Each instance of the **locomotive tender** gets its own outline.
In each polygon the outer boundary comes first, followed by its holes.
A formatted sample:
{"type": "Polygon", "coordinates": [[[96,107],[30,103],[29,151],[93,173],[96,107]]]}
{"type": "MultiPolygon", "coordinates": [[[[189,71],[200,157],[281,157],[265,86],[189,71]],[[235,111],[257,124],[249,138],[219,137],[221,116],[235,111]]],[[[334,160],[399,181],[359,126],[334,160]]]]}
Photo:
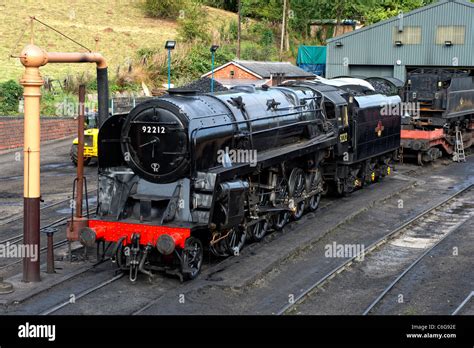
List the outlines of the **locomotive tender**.
{"type": "Polygon", "coordinates": [[[313,81],[289,81],[278,87],[239,86],[217,94],[197,94],[191,91],[171,90],[169,95],[147,101],[135,107],[129,114],[112,116],[104,122],[99,133],[99,178],[97,215],[80,232],[80,241],[88,247],[98,242],[114,242],[113,258],[121,269],[130,273],[130,279],[134,282],[139,271],[151,276],[153,271],[163,271],[179,275],[183,279],[194,279],[202,267],[204,245],[217,256],[237,255],[247,240],[259,241],[272,229],[281,229],[291,219],[298,220],[307,210],[316,211],[322,193],[328,188],[342,195],[390,173],[390,160],[400,146],[400,115],[383,115],[383,107],[401,103],[398,96],[387,97],[362,86],[348,83],[338,87],[313,81]]]}

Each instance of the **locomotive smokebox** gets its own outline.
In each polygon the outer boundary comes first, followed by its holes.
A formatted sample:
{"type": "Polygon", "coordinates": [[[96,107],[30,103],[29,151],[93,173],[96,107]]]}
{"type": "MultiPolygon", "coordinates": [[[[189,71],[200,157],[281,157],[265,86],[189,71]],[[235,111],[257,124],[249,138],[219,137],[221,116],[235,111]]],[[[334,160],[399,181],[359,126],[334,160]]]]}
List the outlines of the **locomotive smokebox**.
{"type": "Polygon", "coordinates": [[[152,182],[159,183],[170,183],[186,174],[189,169],[188,135],[187,130],[189,122],[182,109],[171,103],[161,100],[153,100],[148,102],[142,103],[132,110],[126,120],[122,130],[122,149],[123,157],[128,159],[128,163],[135,173],[152,182]]]}

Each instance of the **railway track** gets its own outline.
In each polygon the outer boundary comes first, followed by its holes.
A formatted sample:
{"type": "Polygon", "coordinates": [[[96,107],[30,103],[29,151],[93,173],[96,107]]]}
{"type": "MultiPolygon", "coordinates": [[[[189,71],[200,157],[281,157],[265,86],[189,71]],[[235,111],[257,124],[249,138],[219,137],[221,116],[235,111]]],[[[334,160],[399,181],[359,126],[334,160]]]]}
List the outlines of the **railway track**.
{"type": "Polygon", "coordinates": [[[472,291],[462,302],[456,309],[452,314],[453,315],[458,315],[461,311],[471,300],[474,296],[474,291],[472,291]]]}
{"type": "MultiPolygon", "coordinates": [[[[77,295],[75,295],[75,301],[82,299],[84,300],[87,296],[116,282],[128,274],[125,272],[113,276],[108,279],[86,289],[81,292],[77,295]]],[[[193,287],[199,287],[199,281],[205,281],[206,277],[216,271],[220,271],[220,265],[230,258],[224,258],[211,261],[209,261],[209,264],[203,265],[202,271],[199,279],[185,285],[193,287]]],[[[164,294],[168,291],[177,288],[183,284],[176,280],[169,289],[163,290],[159,296],[148,302],[143,306],[141,306],[130,313],[132,315],[136,315],[141,313],[161,299],[164,294]]],[[[57,312],[64,308],[68,307],[71,303],[70,299],[65,299],[65,300],[39,313],[39,315],[49,315],[57,312]]],[[[329,200],[321,205],[321,208],[331,205],[334,202],[329,200]]],[[[105,261],[105,260],[94,265],[93,267],[105,261]]],[[[159,276],[158,272],[155,276],[159,276]]]]}
{"type": "MultiPolygon", "coordinates": [[[[125,275],[119,274],[97,284],[83,291],[79,295],[75,295],[75,299],[82,299],[82,301],[86,301],[88,295],[95,293],[101,289],[103,289],[110,285],[115,283],[125,275]]],[[[457,192],[441,202],[431,209],[416,216],[396,230],[391,232],[390,236],[395,237],[397,233],[396,232],[409,225],[420,218],[442,206],[458,196],[471,187],[457,192]]],[[[152,300],[148,302],[143,306],[136,306],[139,308],[128,312],[133,315],[141,314],[158,302],[159,300],[163,298],[164,294],[173,289],[180,288],[181,292],[181,286],[179,282],[174,282],[170,289],[166,289],[156,297],[152,300]]],[[[64,301],[55,305],[55,306],[41,312],[41,314],[52,314],[61,310],[69,306],[70,302],[69,300],[64,300],[64,301]]],[[[203,271],[200,277],[202,281],[205,277],[205,276],[220,267],[220,263],[229,259],[223,259],[222,261],[209,265],[203,271]]],[[[192,283],[188,283],[184,285],[183,291],[198,288],[203,285],[198,279],[192,283]]],[[[342,267],[338,267],[338,269],[324,277],[326,280],[331,279],[337,274],[344,270],[342,268],[338,273],[337,271],[342,267]]],[[[385,244],[381,241],[385,238],[390,240],[389,236],[385,236],[372,245],[376,247],[385,244]]],[[[81,302],[87,307],[94,303],[95,299],[88,302],[81,302]]],[[[305,292],[308,293],[322,282],[318,280],[318,284],[305,292]]],[[[119,285],[113,286],[114,289],[117,286],[122,287],[121,281],[119,285]]],[[[304,296],[300,296],[295,303],[300,300],[304,296]]],[[[367,254],[371,253],[370,247],[366,250],[370,250],[367,254]]]]}
{"type": "MultiPolygon", "coordinates": [[[[74,302],[98,290],[103,288],[125,276],[125,273],[120,273],[107,280],[102,282],[99,284],[89,288],[76,295],[75,294],[74,302]]],[[[39,315],[50,315],[71,304],[72,302],[68,299],[40,313],[39,315]]],[[[100,263],[96,263],[95,266],[100,263]]],[[[106,260],[99,262],[101,263],[106,260]]]]}
{"type": "MultiPolygon", "coordinates": [[[[43,211],[60,205],[65,203],[69,203],[71,201],[71,197],[40,207],[40,211],[43,211]]],[[[8,225],[9,224],[23,219],[23,214],[19,214],[21,215],[12,216],[9,218],[0,221],[0,226],[8,225]]],[[[88,191],[87,195],[89,196],[95,192],[96,192],[96,189],[91,189],[93,190],[88,191]]]]}
{"type": "MultiPolygon", "coordinates": [[[[168,292],[183,286],[188,286],[193,288],[201,286],[206,276],[216,270],[227,258],[213,260],[208,264],[203,265],[202,271],[200,277],[200,283],[198,280],[182,283],[177,278],[171,277],[161,276],[161,273],[154,273],[154,277],[151,279],[159,279],[158,289],[150,290],[154,293],[149,295],[154,297],[151,301],[147,301],[145,305],[138,306],[138,309],[134,309],[130,314],[135,315],[140,313],[154,304],[164,296],[168,292]],[[156,297],[157,291],[161,294],[157,297],[156,297]]],[[[111,285],[121,279],[128,276],[128,272],[123,272],[118,269],[116,269],[113,276],[92,286],[91,286],[74,296],[74,303],[81,299],[84,301],[86,297],[106,287],[111,285]]],[[[69,306],[72,303],[69,298],[39,313],[39,315],[49,315],[69,306]]],[[[93,268],[105,262],[110,260],[110,258],[106,258],[103,260],[99,261],[92,266],[93,268]]],[[[130,282],[127,280],[124,286],[126,287],[130,287],[130,282]]],[[[115,301],[114,297],[111,301],[115,301]]]]}
{"type": "MultiPolygon", "coordinates": [[[[56,220],[40,228],[40,232],[42,232],[49,228],[54,228],[62,226],[66,224],[68,219],[70,218],[70,215],[63,217],[56,220]]],[[[5,244],[8,242],[12,243],[10,244],[15,244],[21,242],[23,239],[23,234],[19,234],[14,236],[13,236],[1,241],[0,240],[0,244],[5,244]]],[[[88,213],[83,214],[83,217],[94,212],[96,208],[92,208],[90,209],[89,209],[88,213]]]]}
{"type": "MultiPolygon", "coordinates": [[[[0,271],[3,270],[7,269],[13,266],[22,262],[23,260],[24,259],[20,259],[13,262],[9,263],[5,265],[0,266],[0,271]]],[[[67,239],[63,239],[63,240],[57,242],[53,244],[53,249],[55,249],[62,246],[67,244],[68,240],[67,239]]],[[[40,254],[45,252],[46,250],[47,252],[47,246],[40,248],[40,254]]]]}
{"type": "MultiPolygon", "coordinates": [[[[131,311],[130,315],[134,315],[139,314],[154,304],[170,291],[174,290],[182,286],[199,287],[200,285],[196,283],[190,282],[184,284],[173,278],[160,278],[160,281],[158,289],[149,290],[153,292],[153,296],[156,296],[156,291],[161,294],[157,297],[143,305],[137,307],[139,308],[131,311]],[[162,281],[166,279],[164,283],[162,281]]],[[[123,272],[117,269],[115,271],[113,276],[90,287],[89,287],[78,294],[74,296],[74,304],[81,299],[85,300],[86,297],[99,290],[111,285],[121,279],[128,276],[128,272],[123,272]]],[[[50,315],[72,304],[69,298],[47,309],[42,311],[39,315],[50,315]]],[[[223,260],[203,269],[208,271],[225,260],[223,260]]],[[[129,288],[130,283],[127,279],[124,286],[129,288]]],[[[95,263],[94,267],[101,263],[107,261],[106,260],[95,263]]],[[[115,302],[115,297],[110,300],[115,302]]],[[[102,296],[103,301],[108,301],[103,298],[102,296]]],[[[158,272],[155,276],[159,276],[158,272]]],[[[105,302],[101,302],[102,306],[105,302]]]]}
{"type": "MultiPolygon", "coordinates": [[[[40,228],[40,232],[44,231],[50,228],[56,228],[65,225],[70,216],[66,216],[44,226],[40,228]]],[[[0,241],[0,244],[5,244],[9,243],[11,245],[18,244],[23,241],[23,234],[19,234],[4,240],[0,241]]],[[[5,265],[0,266],[0,271],[7,269],[17,264],[22,262],[22,259],[19,259],[5,265]]],[[[53,248],[55,249],[62,246],[67,244],[68,240],[67,239],[63,239],[53,244],[53,248]]],[[[90,214],[94,212],[96,208],[92,208],[86,213],[82,215],[85,216],[89,213],[90,214]]],[[[40,254],[48,250],[46,246],[40,248],[40,254]]]]}
{"type": "Polygon", "coordinates": [[[374,309],[386,296],[400,281],[405,275],[409,272],[423,259],[441,243],[443,240],[451,234],[447,233],[440,239],[430,247],[427,249],[406,268],[399,275],[396,279],[385,288],[382,292],[366,309],[363,313],[363,315],[369,315],[374,309]]]}
{"type": "MultiPolygon", "coordinates": [[[[288,312],[304,302],[307,297],[315,290],[321,287],[341,273],[348,269],[359,260],[364,258],[372,253],[395,238],[409,231],[411,227],[425,220],[427,220],[432,216],[443,213],[443,208],[449,208],[450,203],[457,199],[464,194],[473,189],[472,184],[456,192],[431,208],[417,215],[390,232],[373,243],[363,251],[362,255],[356,255],[348,259],[303,290],[299,295],[295,296],[294,300],[281,308],[276,314],[282,315],[288,312]]],[[[382,300],[393,287],[431,251],[436,248],[442,240],[450,234],[448,232],[428,248],[420,255],[406,268],[396,278],[393,282],[389,284],[371,304],[367,308],[363,314],[369,314],[382,300]]]]}

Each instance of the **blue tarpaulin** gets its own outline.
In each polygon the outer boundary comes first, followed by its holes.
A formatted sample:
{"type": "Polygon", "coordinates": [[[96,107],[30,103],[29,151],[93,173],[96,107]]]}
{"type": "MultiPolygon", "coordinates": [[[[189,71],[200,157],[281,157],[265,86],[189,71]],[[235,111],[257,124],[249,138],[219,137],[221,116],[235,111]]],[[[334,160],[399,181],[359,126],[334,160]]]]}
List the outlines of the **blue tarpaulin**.
{"type": "Polygon", "coordinates": [[[297,65],[304,70],[315,74],[320,76],[324,76],[325,71],[326,59],[326,46],[302,46],[304,45],[298,47],[297,65]]]}

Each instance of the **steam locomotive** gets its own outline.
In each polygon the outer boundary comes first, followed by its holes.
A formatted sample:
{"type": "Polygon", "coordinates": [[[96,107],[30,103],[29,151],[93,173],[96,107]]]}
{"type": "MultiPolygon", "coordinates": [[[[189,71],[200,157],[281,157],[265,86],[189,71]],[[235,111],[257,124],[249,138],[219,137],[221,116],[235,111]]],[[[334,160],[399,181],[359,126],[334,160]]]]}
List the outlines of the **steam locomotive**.
{"type": "Polygon", "coordinates": [[[443,152],[454,156],[455,161],[458,157],[456,143],[463,143],[463,148],[469,148],[474,141],[474,78],[469,71],[457,69],[450,70],[444,69],[428,69],[424,68],[408,72],[407,79],[402,94],[405,104],[414,104],[407,113],[407,117],[402,118],[401,144],[403,151],[403,157],[415,157],[420,165],[426,162],[433,161],[442,156],[443,152]]]}
{"type": "Polygon", "coordinates": [[[139,272],[149,275],[159,271],[178,275],[182,280],[195,278],[202,267],[204,247],[217,256],[237,255],[248,240],[259,241],[272,229],[279,230],[289,221],[300,219],[305,212],[317,210],[323,192],[330,190],[341,196],[391,173],[390,161],[400,146],[400,115],[382,112],[400,103],[400,97],[377,94],[365,85],[354,83],[349,79],[335,85],[312,81],[289,81],[277,87],[238,86],[228,91],[211,94],[198,94],[193,91],[174,89],[168,95],[141,103],[128,114],[112,116],[105,121],[99,132],[98,204],[96,218],[89,220],[87,226],[80,231],[80,242],[90,248],[97,243],[110,242],[114,246],[113,261],[135,281],[139,272]]]}

